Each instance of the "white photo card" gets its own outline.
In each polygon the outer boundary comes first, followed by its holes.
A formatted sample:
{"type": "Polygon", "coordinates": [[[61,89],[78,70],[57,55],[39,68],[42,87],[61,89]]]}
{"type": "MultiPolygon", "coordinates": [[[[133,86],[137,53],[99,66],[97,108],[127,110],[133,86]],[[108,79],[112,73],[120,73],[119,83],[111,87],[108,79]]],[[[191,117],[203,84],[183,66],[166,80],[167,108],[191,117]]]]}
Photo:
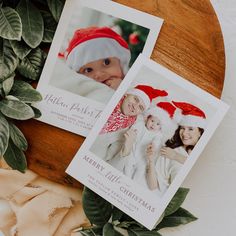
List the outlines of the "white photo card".
{"type": "Polygon", "coordinates": [[[90,133],[70,164],[66,172],[79,181],[149,229],[153,229],[159,218],[193,166],[226,113],[228,109],[228,105],[167,69],[142,55],[140,55],[128,73],[124,81],[106,107],[90,133]]]}
{"type": "Polygon", "coordinates": [[[100,115],[105,106],[111,98],[134,61],[141,52],[149,58],[154,47],[163,22],[163,20],[143,12],[135,10],[108,0],[71,0],[66,2],[44,67],[44,68],[36,90],[41,92],[43,99],[37,106],[41,111],[42,115],[39,120],[83,136],[86,136],[93,126],[96,120],[100,115]]]}

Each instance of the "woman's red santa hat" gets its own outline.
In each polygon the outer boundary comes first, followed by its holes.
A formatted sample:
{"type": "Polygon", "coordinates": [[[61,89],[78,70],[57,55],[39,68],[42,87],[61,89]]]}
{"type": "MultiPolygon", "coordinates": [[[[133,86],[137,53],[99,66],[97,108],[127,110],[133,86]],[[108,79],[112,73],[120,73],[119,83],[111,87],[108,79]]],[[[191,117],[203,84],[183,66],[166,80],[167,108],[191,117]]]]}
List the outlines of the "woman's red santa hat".
{"type": "Polygon", "coordinates": [[[69,43],[68,47],[66,50],[66,55],[60,54],[58,55],[66,57],[66,64],[72,69],[78,72],[80,68],[90,62],[111,57],[115,57],[119,59],[124,74],[126,74],[128,70],[129,63],[131,55],[127,42],[118,34],[111,29],[107,27],[90,27],[76,30],[73,37],[69,43]]]}
{"type": "Polygon", "coordinates": [[[161,130],[163,136],[162,139],[163,143],[165,143],[168,139],[172,138],[175,132],[178,127],[178,123],[180,120],[180,113],[182,112],[171,103],[169,102],[160,102],[153,106],[146,112],[146,115],[151,115],[156,117],[160,120],[161,130]]]}
{"type": "Polygon", "coordinates": [[[169,94],[164,90],[162,90],[156,89],[148,85],[137,85],[136,87],[127,91],[127,94],[130,94],[135,95],[141,98],[144,103],[146,107],[146,110],[150,105],[151,103],[154,98],[167,96],[169,94]]]}
{"type": "Polygon", "coordinates": [[[206,116],[204,112],[199,108],[198,107],[186,102],[178,102],[172,101],[175,106],[180,109],[181,109],[182,117],[181,121],[180,121],[179,125],[184,126],[197,127],[201,128],[205,128],[206,126],[206,116]]]}

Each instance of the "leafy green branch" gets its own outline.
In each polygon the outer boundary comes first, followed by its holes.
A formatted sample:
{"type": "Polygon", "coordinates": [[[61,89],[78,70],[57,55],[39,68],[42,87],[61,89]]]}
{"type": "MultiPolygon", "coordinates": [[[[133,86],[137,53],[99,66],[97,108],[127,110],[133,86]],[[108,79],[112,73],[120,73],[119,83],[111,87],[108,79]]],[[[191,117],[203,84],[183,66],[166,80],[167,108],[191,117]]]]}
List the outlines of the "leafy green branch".
{"type": "Polygon", "coordinates": [[[27,167],[27,163],[24,153],[28,145],[23,133],[14,125],[14,120],[25,120],[37,117],[41,115],[39,110],[34,107],[34,103],[40,102],[42,98],[39,92],[32,87],[31,83],[39,79],[47,54],[49,48],[53,38],[64,4],[65,0],[1,0],[0,3],[0,158],[3,156],[6,162],[14,169],[24,172],[27,167]]]}
{"type": "Polygon", "coordinates": [[[85,187],[83,192],[82,199],[83,208],[86,215],[91,223],[91,227],[82,228],[78,231],[84,236],[121,236],[125,235],[132,236],[161,236],[159,230],[163,228],[170,227],[175,227],[181,225],[187,224],[198,219],[189,212],[181,207],[190,189],[183,188],[179,188],[175,195],[167,207],[159,220],[157,225],[154,229],[150,231],[117,208],[113,206],[108,202],[98,195],[89,189],[85,187]]]}

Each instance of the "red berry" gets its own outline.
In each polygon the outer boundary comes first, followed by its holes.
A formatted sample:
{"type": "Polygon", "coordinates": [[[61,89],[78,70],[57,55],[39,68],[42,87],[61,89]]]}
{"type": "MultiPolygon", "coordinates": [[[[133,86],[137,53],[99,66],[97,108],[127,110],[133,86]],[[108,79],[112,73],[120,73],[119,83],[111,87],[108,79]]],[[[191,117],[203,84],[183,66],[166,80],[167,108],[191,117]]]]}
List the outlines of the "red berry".
{"type": "Polygon", "coordinates": [[[132,45],[137,45],[139,42],[139,37],[138,33],[135,32],[129,35],[129,43],[132,45]]]}

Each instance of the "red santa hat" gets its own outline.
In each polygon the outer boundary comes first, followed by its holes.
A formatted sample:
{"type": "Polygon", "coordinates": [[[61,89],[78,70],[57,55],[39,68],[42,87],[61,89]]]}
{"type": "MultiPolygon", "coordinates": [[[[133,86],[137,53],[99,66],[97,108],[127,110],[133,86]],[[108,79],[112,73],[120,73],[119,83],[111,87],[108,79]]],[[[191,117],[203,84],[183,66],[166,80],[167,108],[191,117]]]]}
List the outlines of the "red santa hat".
{"type": "Polygon", "coordinates": [[[128,70],[129,63],[131,55],[127,42],[118,34],[111,29],[107,27],[90,27],[76,30],[73,37],[69,43],[68,47],[66,50],[66,55],[58,54],[66,57],[66,63],[72,70],[78,71],[81,67],[90,62],[111,57],[115,57],[119,59],[124,74],[126,74],[128,70]]]}
{"type": "Polygon", "coordinates": [[[137,85],[136,87],[127,91],[127,95],[128,94],[136,95],[141,98],[144,103],[147,109],[150,106],[151,102],[154,98],[167,96],[169,94],[164,90],[162,90],[156,89],[150,86],[146,85],[137,85]]]}
{"type": "Polygon", "coordinates": [[[178,127],[178,123],[180,120],[181,115],[179,114],[182,112],[171,103],[169,102],[159,102],[154,106],[149,109],[146,113],[146,115],[151,115],[156,117],[160,120],[161,130],[161,131],[163,135],[163,143],[165,143],[168,139],[172,138],[175,132],[178,127]]]}
{"type": "Polygon", "coordinates": [[[175,106],[180,109],[181,109],[182,117],[181,121],[180,121],[179,125],[186,126],[194,127],[205,128],[206,126],[206,116],[204,112],[202,110],[195,106],[189,103],[183,102],[178,102],[172,101],[175,106]]]}

